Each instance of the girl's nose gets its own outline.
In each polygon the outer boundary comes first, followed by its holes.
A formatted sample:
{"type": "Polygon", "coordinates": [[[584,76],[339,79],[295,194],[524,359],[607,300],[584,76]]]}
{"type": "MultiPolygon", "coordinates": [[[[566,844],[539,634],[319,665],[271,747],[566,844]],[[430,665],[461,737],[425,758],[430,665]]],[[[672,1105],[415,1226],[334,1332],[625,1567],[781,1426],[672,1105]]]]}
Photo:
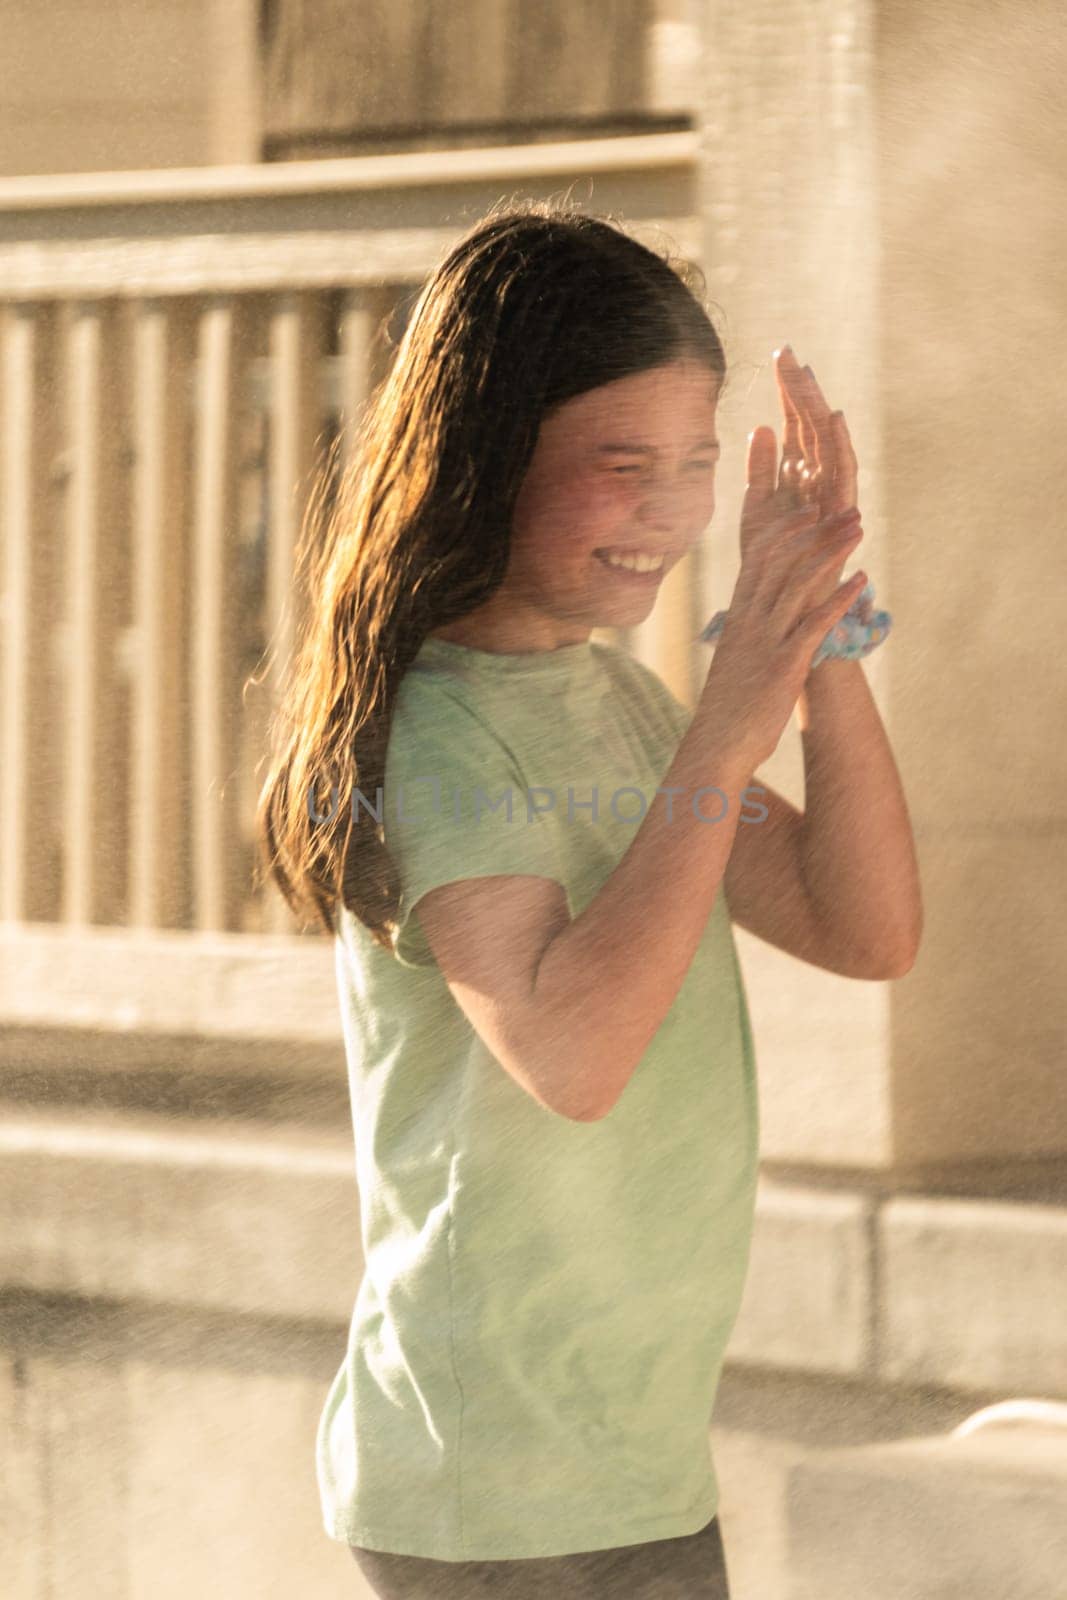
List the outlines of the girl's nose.
{"type": "Polygon", "coordinates": [[[684,499],[679,487],[661,484],[657,486],[650,486],[642,498],[639,508],[647,520],[655,520],[679,516],[684,499]]]}
{"type": "MultiPolygon", "coordinates": [[[[662,483],[658,485],[650,485],[640,501],[638,511],[639,519],[647,525],[678,533],[691,522],[694,510],[692,485],[662,483]]],[[[706,507],[705,524],[710,521],[714,502],[709,492],[701,498],[701,512],[706,507]]]]}

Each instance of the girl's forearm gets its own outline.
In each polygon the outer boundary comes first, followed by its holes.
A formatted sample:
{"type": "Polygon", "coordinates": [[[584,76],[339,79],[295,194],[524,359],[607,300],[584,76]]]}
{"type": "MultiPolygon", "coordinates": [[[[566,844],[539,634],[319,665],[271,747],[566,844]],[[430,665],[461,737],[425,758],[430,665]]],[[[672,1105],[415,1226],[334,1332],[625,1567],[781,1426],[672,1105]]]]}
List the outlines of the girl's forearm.
{"type": "Polygon", "coordinates": [[[900,976],[911,968],[920,944],[923,917],[920,881],[914,840],[903,789],[890,744],[860,662],[828,660],[810,674],[797,707],[804,754],[805,782],[802,864],[809,897],[829,939],[841,950],[869,949],[873,965],[887,977],[900,976]]]}
{"type": "Polygon", "coordinates": [[[529,1002],[528,1076],[552,1084],[558,1103],[570,1102],[581,1121],[605,1116],[617,1101],[678,994],[719,893],[735,839],[744,790],[752,775],[746,758],[710,746],[700,704],[628,849],[585,909],[554,938],[542,955],[529,1002]],[[719,795],[705,792],[716,785],[719,795]]]}

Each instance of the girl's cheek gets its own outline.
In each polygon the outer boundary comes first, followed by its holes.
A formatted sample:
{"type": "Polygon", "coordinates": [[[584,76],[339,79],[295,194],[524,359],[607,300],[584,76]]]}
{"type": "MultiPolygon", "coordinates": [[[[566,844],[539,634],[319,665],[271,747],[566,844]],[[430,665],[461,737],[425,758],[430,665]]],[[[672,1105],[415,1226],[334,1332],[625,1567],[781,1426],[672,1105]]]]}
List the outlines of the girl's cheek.
{"type": "Polygon", "coordinates": [[[624,497],[619,491],[619,486],[600,482],[594,482],[585,486],[579,498],[586,508],[594,512],[607,511],[614,505],[623,501],[624,497]]]}

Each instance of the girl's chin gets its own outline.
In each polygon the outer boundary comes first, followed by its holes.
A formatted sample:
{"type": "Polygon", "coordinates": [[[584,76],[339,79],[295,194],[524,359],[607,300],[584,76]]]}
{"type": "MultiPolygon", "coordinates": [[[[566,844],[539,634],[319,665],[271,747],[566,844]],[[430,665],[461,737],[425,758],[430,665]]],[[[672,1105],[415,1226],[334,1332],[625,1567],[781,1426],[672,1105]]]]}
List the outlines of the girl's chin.
{"type": "Polygon", "coordinates": [[[592,586],[589,597],[592,605],[595,609],[617,610],[621,608],[629,610],[654,602],[659,592],[660,583],[645,584],[617,583],[592,586]]]}

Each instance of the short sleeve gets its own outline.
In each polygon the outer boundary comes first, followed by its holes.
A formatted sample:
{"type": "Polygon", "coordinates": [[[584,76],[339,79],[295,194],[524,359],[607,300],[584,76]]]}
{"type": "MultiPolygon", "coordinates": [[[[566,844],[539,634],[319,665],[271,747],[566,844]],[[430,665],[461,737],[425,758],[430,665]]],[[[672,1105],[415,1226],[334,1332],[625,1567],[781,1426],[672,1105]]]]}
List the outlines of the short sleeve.
{"type": "Polygon", "coordinates": [[[396,954],[403,965],[422,967],[434,962],[414,909],[421,896],[451,881],[498,875],[534,875],[564,881],[551,820],[528,801],[527,785],[505,740],[466,699],[438,677],[411,672],[401,681],[388,742],[382,798],[384,841],[396,866],[401,883],[396,954]]]}

